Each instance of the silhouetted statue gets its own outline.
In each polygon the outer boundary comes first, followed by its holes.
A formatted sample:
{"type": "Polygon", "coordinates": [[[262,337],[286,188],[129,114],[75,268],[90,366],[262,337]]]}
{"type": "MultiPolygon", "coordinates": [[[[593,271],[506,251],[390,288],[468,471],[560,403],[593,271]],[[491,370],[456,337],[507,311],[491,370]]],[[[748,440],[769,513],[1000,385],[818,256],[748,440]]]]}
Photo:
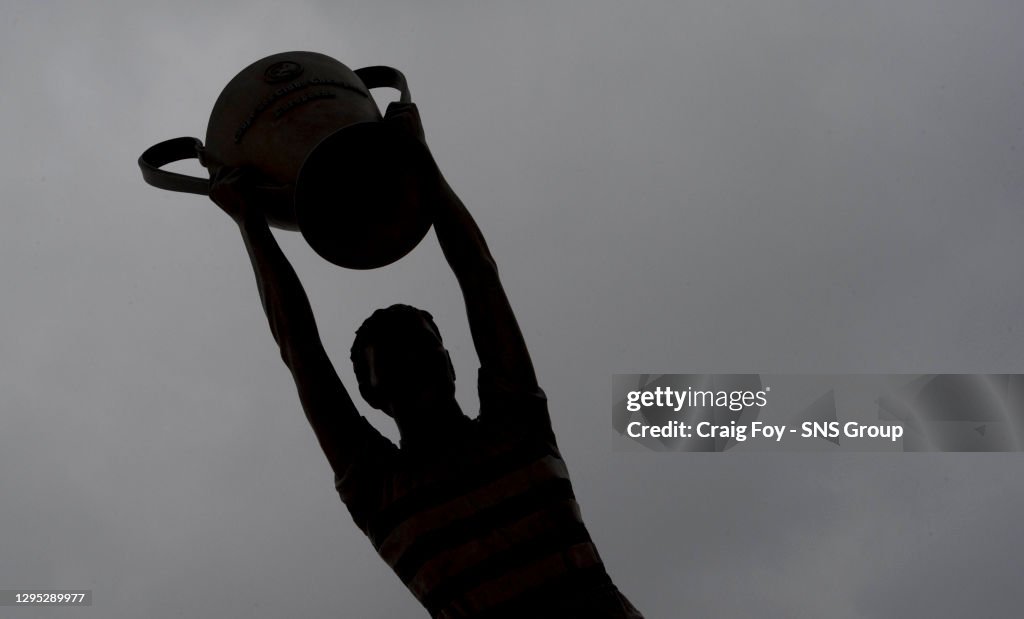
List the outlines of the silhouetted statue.
{"type": "MultiPolygon", "coordinates": [[[[214,174],[209,197],[238,223],[255,272],[261,299],[283,359],[293,374],[304,411],[332,468],[338,491],[355,521],[381,555],[433,617],[600,618],[641,616],[612,583],[585,526],[550,424],[546,396],[539,386],[524,340],[498,276],[496,265],[473,218],[438,171],[433,193],[434,227],[442,250],[462,289],[473,341],[481,363],[478,380],[480,411],[476,419],[465,416],[455,400],[455,375],[448,353],[430,313],[401,304],[377,311],[359,328],[350,353],[363,398],[395,420],[401,435],[400,448],[379,434],[357,411],[323,348],[307,295],[268,227],[254,173],[237,167],[214,174]]],[[[402,120],[422,140],[422,130],[415,107],[409,105],[402,120]]]]}

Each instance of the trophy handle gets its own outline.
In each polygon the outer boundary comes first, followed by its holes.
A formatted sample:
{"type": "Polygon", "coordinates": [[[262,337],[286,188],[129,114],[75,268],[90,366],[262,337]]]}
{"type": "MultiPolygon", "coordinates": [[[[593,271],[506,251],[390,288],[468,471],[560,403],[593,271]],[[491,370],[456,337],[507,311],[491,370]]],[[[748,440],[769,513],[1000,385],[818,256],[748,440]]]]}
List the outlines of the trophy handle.
{"type": "Polygon", "coordinates": [[[411,103],[411,95],[404,75],[399,71],[391,67],[383,66],[372,66],[356,69],[354,72],[368,89],[372,89],[382,87],[390,87],[399,90],[401,94],[400,99],[401,103],[411,103]]]}
{"type": "Polygon", "coordinates": [[[208,196],[210,183],[208,179],[170,172],[160,169],[164,165],[177,161],[193,158],[199,159],[202,164],[203,144],[199,139],[190,137],[181,137],[163,141],[154,145],[143,152],[138,161],[144,180],[151,185],[165,190],[191,193],[208,196]]]}
{"type": "MultiPolygon", "coordinates": [[[[142,153],[138,161],[145,182],[151,185],[165,190],[205,195],[209,193],[209,179],[170,172],[160,169],[165,165],[177,161],[194,158],[203,163],[204,147],[200,139],[189,137],[181,137],[163,141],[152,146],[142,153]]],[[[396,69],[385,66],[370,66],[353,71],[367,88],[391,87],[400,91],[400,103],[411,103],[411,95],[404,75],[396,69]]]]}

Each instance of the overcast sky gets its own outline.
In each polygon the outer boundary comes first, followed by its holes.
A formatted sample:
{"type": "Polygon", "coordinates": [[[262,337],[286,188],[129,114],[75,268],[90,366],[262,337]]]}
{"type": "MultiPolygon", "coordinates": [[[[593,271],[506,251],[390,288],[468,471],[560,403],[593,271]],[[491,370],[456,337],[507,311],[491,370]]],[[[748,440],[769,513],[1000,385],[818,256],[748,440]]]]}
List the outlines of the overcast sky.
{"type": "MultiPolygon", "coordinates": [[[[5,217],[0,229],[0,588],[93,589],[93,606],[58,613],[73,618],[418,617],[424,612],[349,520],[268,330],[244,248],[234,225],[205,198],[145,186],[134,161],[146,146],[181,134],[203,138],[212,103],[231,76],[260,57],[287,50],[316,50],[356,67],[387,63],[406,73],[436,160],[484,229],[527,338],[588,525],[617,584],[648,617],[943,617],[1020,615],[1023,560],[1016,550],[1024,508],[1021,454],[662,454],[616,450],[610,419],[611,374],[637,372],[1024,372],[1024,211],[1024,4],[1014,0],[605,2],[221,2],[6,2],[0,14],[0,173],[5,217]]],[[[348,272],[322,261],[294,232],[277,235],[307,287],[328,351],[355,396],[348,351],[354,329],[376,308],[403,301],[432,311],[453,354],[464,408],[476,411],[475,360],[459,292],[432,234],[406,259],[378,271],[348,272]]],[[[50,617],[53,609],[4,608],[3,617],[50,617]]],[[[364,405],[366,415],[392,438],[395,428],[364,405]]]]}

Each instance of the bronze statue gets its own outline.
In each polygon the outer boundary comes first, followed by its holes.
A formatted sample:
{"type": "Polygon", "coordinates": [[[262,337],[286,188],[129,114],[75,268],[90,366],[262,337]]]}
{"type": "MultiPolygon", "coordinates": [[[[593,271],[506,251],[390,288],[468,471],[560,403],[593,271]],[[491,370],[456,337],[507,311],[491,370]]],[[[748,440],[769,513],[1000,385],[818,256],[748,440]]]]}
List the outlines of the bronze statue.
{"type": "MultiPolygon", "coordinates": [[[[350,353],[362,397],[394,420],[402,437],[398,447],[382,436],[360,415],[324,351],[304,288],[269,230],[268,211],[274,208],[273,196],[264,190],[266,175],[249,167],[220,166],[211,180],[208,196],[237,223],[256,275],[260,297],[282,357],[293,375],[304,411],[335,474],[336,488],[354,519],[376,549],[433,617],[598,618],[634,618],[642,616],[612,583],[585,526],[550,423],[546,397],[538,382],[521,332],[500,281],[496,264],[474,219],[429,157],[417,180],[418,200],[429,207],[437,239],[463,293],[472,337],[481,365],[478,378],[480,410],[476,419],[465,416],[455,399],[455,376],[449,354],[429,313],[403,304],[375,311],[358,330],[350,353]]],[[[393,127],[413,137],[429,156],[416,105],[401,101],[388,110],[393,127]]]]}

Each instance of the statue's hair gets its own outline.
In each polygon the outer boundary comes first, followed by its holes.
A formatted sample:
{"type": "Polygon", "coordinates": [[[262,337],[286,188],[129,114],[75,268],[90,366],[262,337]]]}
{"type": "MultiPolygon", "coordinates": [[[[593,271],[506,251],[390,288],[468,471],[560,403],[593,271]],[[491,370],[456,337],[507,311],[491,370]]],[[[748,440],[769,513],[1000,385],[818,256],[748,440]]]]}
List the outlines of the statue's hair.
{"type": "Polygon", "coordinates": [[[378,309],[365,320],[356,332],[355,338],[350,350],[350,356],[359,385],[369,385],[369,369],[364,351],[370,345],[386,345],[402,341],[409,328],[418,324],[421,317],[440,339],[440,332],[429,312],[409,305],[396,304],[389,307],[378,309]]]}

